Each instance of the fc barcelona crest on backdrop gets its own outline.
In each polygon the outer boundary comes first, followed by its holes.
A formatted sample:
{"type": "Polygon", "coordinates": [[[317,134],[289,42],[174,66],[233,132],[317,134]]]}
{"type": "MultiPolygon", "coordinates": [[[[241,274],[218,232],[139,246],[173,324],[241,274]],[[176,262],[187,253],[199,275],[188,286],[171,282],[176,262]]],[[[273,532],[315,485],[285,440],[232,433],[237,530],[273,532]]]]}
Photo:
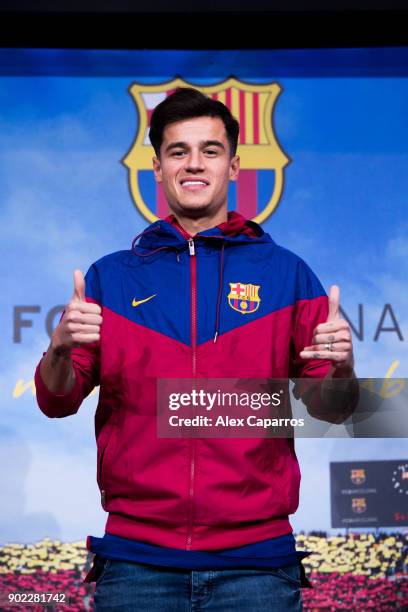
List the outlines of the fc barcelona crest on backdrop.
{"type": "Polygon", "coordinates": [[[230,292],[228,296],[228,302],[231,308],[243,314],[251,314],[257,310],[261,301],[258,293],[260,286],[251,284],[245,284],[237,282],[232,284],[230,281],[230,292]]]}
{"type": "Polygon", "coordinates": [[[136,104],[138,115],[138,130],[132,147],[122,161],[128,169],[128,177],[131,194],[136,207],[149,222],[153,222],[168,215],[169,211],[161,185],[155,182],[152,167],[152,159],[154,152],[148,137],[150,117],[155,106],[178,87],[194,87],[205,94],[226,104],[240,124],[240,134],[237,154],[241,157],[241,168],[238,181],[230,184],[228,199],[229,210],[234,210],[259,223],[265,221],[275,210],[282,196],[284,180],[284,168],[290,161],[280,147],[274,132],[273,119],[274,106],[281,91],[279,83],[257,84],[249,84],[232,78],[211,86],[198,86],[179,78],[157,85],[135,83],[130,86],[129,90],[136,104]]]}
{"type": "Polygon", "coordinates": [[[355,513],[360,514],[366,511],[367,507],[366,498],[352,498],[352,511],[355,513]]]}
{"type": "Polygon", "coordinates": [[[366,479],[365,470],[363,469],[351,469],[350,478],[353,484],[358,485],[360,485],[364,483],[366,479]]]}

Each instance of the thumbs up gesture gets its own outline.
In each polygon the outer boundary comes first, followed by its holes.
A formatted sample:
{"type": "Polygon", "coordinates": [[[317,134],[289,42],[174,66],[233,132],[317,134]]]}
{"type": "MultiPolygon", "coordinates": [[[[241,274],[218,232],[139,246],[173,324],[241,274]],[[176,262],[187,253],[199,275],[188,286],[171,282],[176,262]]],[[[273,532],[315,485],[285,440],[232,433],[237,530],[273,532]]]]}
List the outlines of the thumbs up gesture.
{"type": "Polygon", "coordinates": [[[353,369],[354,362],[351,331],[348,322],[340,317],[340,290],[338,286],[334,285],[330,287],[329,298],[329,309],[327,321],[318,325],[314,331],[311,345],[304,348],[299,354],[302,359],[323,359],[332,361],[334,367],[338,369],[342,368],[353,369]]]}
{"type": "Polygon", "coordinates": [[[97,342],[100,340],[100,330],[102,322],[101,308],[98,304],[86,302],[85,297],[85,280],[81,270],[74,270],[74,289],[72,297],[69,303],[66,307],[63,318],[53,333],[51,342],[54,349],[65,350],[69,351],[75,346],[97,342]]]}
{"type": "Polygon", "coordinates": [[[74,293],[73,291],[72,301],[80,301],[85,302],[85,280],[83,275],[80,270],[75,270],[73,274],[74,280],[74,293]]]}

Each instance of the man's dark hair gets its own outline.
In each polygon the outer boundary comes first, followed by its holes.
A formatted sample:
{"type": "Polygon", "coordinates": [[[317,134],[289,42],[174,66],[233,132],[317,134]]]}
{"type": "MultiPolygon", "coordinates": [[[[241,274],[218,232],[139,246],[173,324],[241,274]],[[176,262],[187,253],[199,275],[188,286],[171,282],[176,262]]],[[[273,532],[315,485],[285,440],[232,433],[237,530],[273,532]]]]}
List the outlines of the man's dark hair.
{"type": "Polygon", "coordinates": [[[235,156],[237,148],[239,131],[239,123],[232,115],[229,109],[220,101],[208,97],[195,88],[178,88],[155,107],[151,117],[149,136],[152,145],[158,158],[160,155],[160,149],[163,139],[163,133],[166,127],[172,123],[202,116],[218,117],[223,121],[225,128],[230,148],[231,157],[235,156]]]}

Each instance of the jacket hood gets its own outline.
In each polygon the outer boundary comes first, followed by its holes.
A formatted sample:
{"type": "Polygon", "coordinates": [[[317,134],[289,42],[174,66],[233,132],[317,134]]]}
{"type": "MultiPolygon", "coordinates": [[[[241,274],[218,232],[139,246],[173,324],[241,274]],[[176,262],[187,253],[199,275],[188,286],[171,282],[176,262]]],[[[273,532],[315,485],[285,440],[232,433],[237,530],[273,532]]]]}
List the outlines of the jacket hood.
{"type": "MultiPolygon", "coordinates": [[[[230,246],[237,244],[244,244],[274,242],[269,234],[264,231],[261,226],[240,214],[235,211],[229,211],[227,221],[222,223],[217,226],[198,233],[193,237],[196,242],[196,240],[209,241],[218,238],[221,243],[230,246]]],[[[186,242],[191,237],[178,222],[173,213],[164,219],[155,222],[149,226],[134,239],[132,245],[133,253],[141,255],[140,250],[155,251],[165,249],[173,249],[177,252],[186,248],[186,242]],[[140,238],[140,242],[136,245],[136,241],[140,238]]]]}

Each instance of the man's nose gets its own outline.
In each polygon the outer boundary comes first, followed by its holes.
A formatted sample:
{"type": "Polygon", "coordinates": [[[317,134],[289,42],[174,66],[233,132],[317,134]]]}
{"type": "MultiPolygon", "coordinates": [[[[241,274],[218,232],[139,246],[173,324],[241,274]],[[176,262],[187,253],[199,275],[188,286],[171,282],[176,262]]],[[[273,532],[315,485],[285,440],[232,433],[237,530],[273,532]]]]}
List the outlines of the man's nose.
{"type": "Polygon", "coordinates": [[[186,159],[186,170],[194,172],[204,170],[205,166],[204,161],[204,157],[200,151],[190,151],[190,152],[186,159]]]}

